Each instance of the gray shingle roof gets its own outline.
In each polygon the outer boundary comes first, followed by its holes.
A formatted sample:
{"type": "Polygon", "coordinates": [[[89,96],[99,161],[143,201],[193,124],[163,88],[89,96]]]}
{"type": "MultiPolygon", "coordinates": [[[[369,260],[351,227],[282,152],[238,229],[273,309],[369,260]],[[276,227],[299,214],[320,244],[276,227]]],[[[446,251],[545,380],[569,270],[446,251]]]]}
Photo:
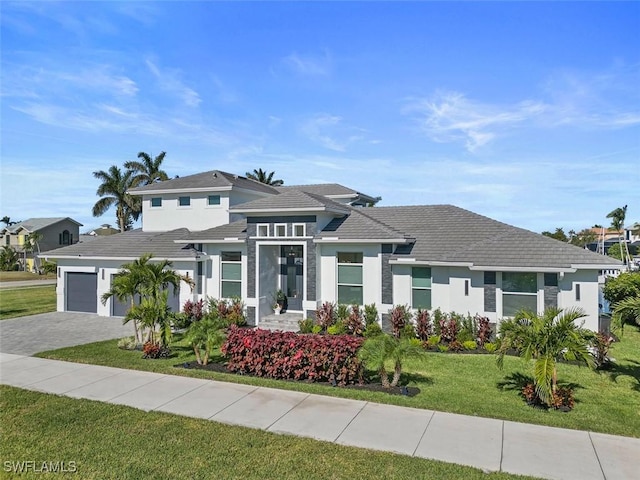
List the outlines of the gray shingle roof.
{"type": "Polygon", "coordinates": [[[333,219],[315,238],[323,238],[338,237],[341,239],[374,240],[389,240],[408,239],[410,236],[399,230],[388,225],[383,222],[373,218],[364,212],[370,209],[356,208],[352,207],[349,215],[344,217],[333,219]]]}
{"type": "Polygon", "coordinates": [[[338,196],[347,195],[362,196],[374,200],[375,198],[339,184],[335,183],[329,183],[325,184],[292,185],[290,185],[276,187],[281,193],[294,189],[309,193],[326,196],[338,196]]]}
{"type": "Polygon", "coordinates": [[[213,170],[205,172],[169,180],[131,189],[129,193],[138,194],[161,190],[182,190],[216,188],[233,188],[233,187],[277,195],[279,192],[273,187],[244,177],[217,170],[213,170]]]}
{"type": "Polygon", "coordinates": [[[301,210],[314,211],[332,211],[347,214],[350,207],[323,196],[294,189],[292,189],[278,195],[263,198],[235,206],[229,209],[230,212],[243,212],[267,210],[292,211],[301,210]]]}
{"type": "Polygon", "coordinates": [[[4,230],[14,233],[18,231],[21,228],[23,228],[30,232],[36,231],[65,220],[68,220],[82,226],[82,224],[74,220],[69,217],[55,217],[51,218],[30,218],[5,228],[4,230]]]}
{"type": "Polygon", "coordinates": [[[185,240],[190,243],[196,243],[210,241],[223,240],[226,238],[232,238],[245,239],[247,223],[246,218],[232,223],[197,232],[193,232],[177,240],[185,240]]]}
{"type": "Polygon", "coordinates": [[[184,228],[165,232],[145,232],[137,230],[96,238],[86,243],[78,243],[47,252],[45,256],[54,258],[63,257],[101,257],[124,258],[137,258],[146,253],[152,253],[155,257],[164,258],[182,258],[186,259],[195,258],[198,253],[195,249],[179,244],[174,243],[174,240],[183,239],[189,235],[189,230],[184,228]]]}
{"type": "Polygon", "coordinates": [[[397,257],[406,256],[423,261],[446,262],[468,262],[478,266],[513,267],[538,267],[569,268],[572,264],[611,265],[619,265],[619,261],[541,235],[536,233],[506,224],[452,205],[435,205],[429,206],[379,207],[366,209],[366,215],[415,238],[415,243],[411,248],[401,247],[396,253],[397,257]]]}

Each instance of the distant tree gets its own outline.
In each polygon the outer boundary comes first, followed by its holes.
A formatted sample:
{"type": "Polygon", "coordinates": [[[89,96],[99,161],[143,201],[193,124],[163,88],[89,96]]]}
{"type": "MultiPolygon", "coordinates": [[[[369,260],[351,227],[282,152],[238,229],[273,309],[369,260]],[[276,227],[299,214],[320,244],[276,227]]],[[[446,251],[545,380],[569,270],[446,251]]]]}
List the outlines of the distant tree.
{"type": "MultiPolygon", "coordinates": [[[[615,258],[619,260],[623,260],[623,256],[626,255],[625,249],[621,249],[621,244],[615,244],[610,247],[607,252],[608,256],[615,258]]],[[[635,255],[637,250],[635,246],[628,247],[628,251],[630,255],[635,255]]]]}
{"type": "MultiPolygon", "coordinates": [[[[43,234],[39,232],[30,232],[25,238],[23,246],[24,260],[24,270],[27,271],[27,254],[33,254],[36,252],[40,255],[40,248],[39,243],[43,238],[43,234]]],[[[37,256],[34,255],[34,267],[38,270],[37,261],[37,256]]]]}
{"type": "Polygon", "coordinates": [[[593,243],[597,241],[597,234],[590,229],[584,229],[570,236],[570,243],[575,246],[584,247],[588,244],[593,243]]]}
{"type": "Polygon", "coordinates": [[[162,163],[167,153],[163,151],[153,159],[149,154],[140,151],[137,156],[140,161],[129,161],[125,162],[124,167],[133,172],[133,175],[131,181],[133,187],[142,186],[168,180],[169,178],[165,171],[161,169],[162,163]]]}
{"type": "Polygon", "coordinates": [[[132,185],[133,172],[129,170],[123,173],[118,166],[112,165],[107,172],[103,171],[94,171],[92,176],[102,181],[97,190],[96,194],[102,198],[94,205],[92,210],[93,216],[97,217],[103,215],[110,207],[115,206],[117,222],[121,232],[126,231],[127,224],[129,219],[137,220],[139,213],[136,208],[135,201],[127,191],[134,186],[132,185]]]}
{"type": "Polygon", "coordinates": [[[552,233],[548,231],[544,231],[543,230],[542,235],[564,242],[568,242],[569,240],[564,231],[562,227],[554,229],[556,231],[552,233]]]}
{"type": "Polygon", "coordinates": [[[19,267],[19,254],[14,248],[9,245],[4,245],[0,250],[0,270],[5,271],[16,271],[19,267]]]}
{"type": "Polygon", "coordinates": [[[629,306],[625,303],[628,299],[631,303],[634,298],[640,297],[640,272],[625,272],[614,278],[608,278],[603,288],[603,294],[605,299],[613,306],[614,316],[617,324],[621,326],[625,323],[633,321],[632,315],[633,311],[622,307],[629,306]]]}
{"type": "Polygon", "coordinates": [[[623,252],[623,256],[622,260],[625,264],[630,261],[630,257],[626,242],[623,241],[623,236],[620,232],[624,232],[624,224],[626,216],[627,206],[626,204],[624,207],[620,207],[615,209],[606,216],[612,220],[611,224],[612,228],[619,232],[618,236],[620,247],[621,252],[623,252]]]}
{"type": "Polygon", "coordinates": [[[273,177],[276,172],[272,172],[268,173],[260,168],[258,170],[254,169],[253,172],[246,172],[246,177],[267,185],[276,186],[280,186],[284,184],[283,180],[279,179],[274,180],[273,177]]]}
{"type": "Polygon", "coordinates": [[[11,226],[21,222],[19,221],[11,221],[11,220],[9,216],[5,216],[0,219],[0,222],[4,223],[6,227],[11,226]]]}

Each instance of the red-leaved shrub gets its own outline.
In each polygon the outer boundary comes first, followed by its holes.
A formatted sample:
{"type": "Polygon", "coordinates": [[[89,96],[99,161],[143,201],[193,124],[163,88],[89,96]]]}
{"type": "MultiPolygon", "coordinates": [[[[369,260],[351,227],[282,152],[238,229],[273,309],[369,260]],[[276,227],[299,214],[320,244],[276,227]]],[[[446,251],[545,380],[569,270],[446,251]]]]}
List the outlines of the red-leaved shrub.
{"type": "Polygon", "coordinates": [[[334,379],[338,385],[352,384],[360,381],[362,374],[362,366],[356,355],[363,342],[362,338],[349,335],[300,335],[290,332],[274,332],[258,329],[242,329],[232,326],[229,330],[226,341],[221,348],[222,353],[228,358],[227,368],[233,372],[277,379],[288,379],[318,381],[329,381],[334,379]]]}

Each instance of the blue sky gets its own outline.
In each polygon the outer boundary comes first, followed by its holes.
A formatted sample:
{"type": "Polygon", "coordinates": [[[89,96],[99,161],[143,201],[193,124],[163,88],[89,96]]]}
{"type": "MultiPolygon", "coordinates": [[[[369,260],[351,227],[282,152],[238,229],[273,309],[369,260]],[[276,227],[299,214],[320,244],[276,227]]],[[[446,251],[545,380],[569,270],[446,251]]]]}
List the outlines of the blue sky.
{"type": "Polygon", "coordinates": [[[215,169],[241,174],[258,167],[274,172],[288,184],[336,182],[382,198],[381,205],[450,203],[529,230],[576,229],[609,223],[605,214],[628,203],[627,225],[640,220],[640,2],[308,2],[1,2],[1,214],[18,220],[29,217],[70,216],[85,224],[84,230],[115,221],[114,211],[96,219],[90,215],[98,184],[91,173],[135,158],[140,150],[154,155],[166,150],[165,170],[179,176],[215,169]]]}

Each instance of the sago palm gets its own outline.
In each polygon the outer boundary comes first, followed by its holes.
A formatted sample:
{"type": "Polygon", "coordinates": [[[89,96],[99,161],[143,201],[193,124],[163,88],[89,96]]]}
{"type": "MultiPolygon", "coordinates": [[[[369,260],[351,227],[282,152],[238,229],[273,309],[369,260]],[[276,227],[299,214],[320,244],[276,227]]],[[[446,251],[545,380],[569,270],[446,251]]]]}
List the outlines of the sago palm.
{"type": "Polygon", "coordinates": [[[548,308],[541,316],[529,311],[519,311],[512,320],[503,321],[500,327],[500,346],[497,352],[497,364],[499,368],[503,368],[504,355],[510,350],[515,349],[526,362],[534,359],[533,375],[536,393],[543,402],[549,405],[557,388],[557,362],[562,359],[581,362],[593,368],[594,360],[588,349],[590,333],[575,323],[586,315],[581,309],[575,308],[564,310],[556,308],[548,308]]]}

